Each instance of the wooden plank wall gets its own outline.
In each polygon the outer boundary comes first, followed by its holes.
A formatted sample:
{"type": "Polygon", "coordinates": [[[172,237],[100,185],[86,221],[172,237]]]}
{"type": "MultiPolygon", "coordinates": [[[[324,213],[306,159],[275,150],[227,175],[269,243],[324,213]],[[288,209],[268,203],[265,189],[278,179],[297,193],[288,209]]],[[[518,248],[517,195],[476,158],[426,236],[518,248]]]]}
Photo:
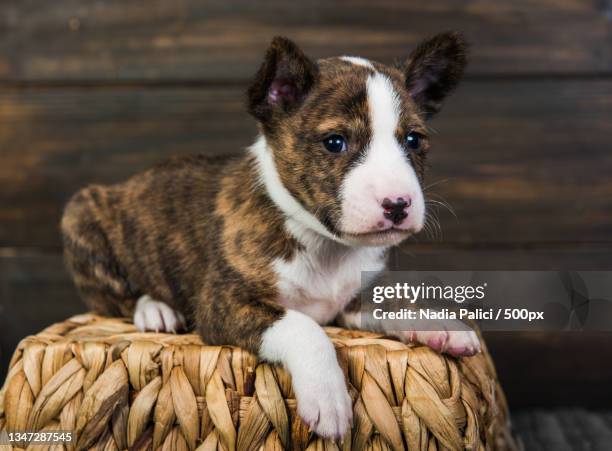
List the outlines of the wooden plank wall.
{"type": "MultiPolygon", "coordinates": [[[[244,111],[244,90],[272,36],[285,33],[315,57],[352,53],[385,62],[401,61],[418,41],[440,30],[462,30],[473,44],[467,79],[432,125],[436,130],[428,190],[452,205],[458,218],[441,209],[442,233],[412,241],[393,257],[394,267],[433,269],[612,269],[612,5],[608,0],[475,1],[301,1],[102,0],[6,0],[0,3],[0,378],[17,339],[82,308],[62,267],[57,223],[65,200],[78,188],[88,184],[116,182],[170,155],[200,152],[222,154],[239,152],[252,141],[256,128],[244,111]]],[[[612,369],[597,371],[611,336],[560,335],[550,340],[532,335],[494,336],[489,338],[513,406],[526,406],[534,403],[603,405],[610,400],[597,395],[607,385],[612,369]],[[567,365],[566,349],[576,350],[570,365],[581,368],[586,378],[583,395],[559,388],[567,365]],[[516,372],[536,355],[547,371],[516,372]],[[593,351],[580,354],[581,343],[593,351]],[[552,385],[560,390],[545,395],[552,385]]]]}

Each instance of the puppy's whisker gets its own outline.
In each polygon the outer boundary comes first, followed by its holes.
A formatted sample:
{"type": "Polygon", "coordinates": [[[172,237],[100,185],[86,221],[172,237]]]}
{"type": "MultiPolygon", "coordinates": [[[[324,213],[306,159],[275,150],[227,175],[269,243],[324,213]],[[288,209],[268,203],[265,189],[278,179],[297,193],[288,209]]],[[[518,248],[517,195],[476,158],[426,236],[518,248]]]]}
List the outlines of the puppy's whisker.
{"type": "Polygon", "coordinates": [[[426,217],[424,225],[423,230],[425,233],[426,238],[431,239],[433,239],[433,232],[431,224],[429,223],[429,219],[426,214],[426,217]]]}
{"type": "Polygon", "coordinates": [[[428,225],[428,237],[433,241],[437,241],[437,230],[436,230],[434,225],[430,222],[428,225]]]}
{"type": "Polygon", "coordinates": [[[441,223],[437,214],[438,213],[436,213],[432,211],[432,220],[433,222],[436,226],[439,232],[440,239],[444,238],[443,237],[443,235],[441,223]]]}
{"type": "Polygon", "coordinates": [[[451,178],[445,178],[447,179],[442,179],[432,183],[424,187],[423,190],[425,192],[429,189],[433,187],[449,181],[453,179],[451,178]]]}
{"type": "Polygon", "coordinates": [[[450,212],[455,218],[455,219],[459,219],[455,211],[451,205],[449,203],[442,199],[443,200],[432,199],[430,195],[430,198],[425,201],[426,205],[432,206],[435,207],[440,207],[444,208],[450,212]]]}
{"type": "Polygon", "coordinates": [[[440,223],[437,217],[433,212],[426,212],[425,218],[426,220],[424,229],[431,231],[431,240],[437,241],[442,239],[442,231],[440,223]]]}

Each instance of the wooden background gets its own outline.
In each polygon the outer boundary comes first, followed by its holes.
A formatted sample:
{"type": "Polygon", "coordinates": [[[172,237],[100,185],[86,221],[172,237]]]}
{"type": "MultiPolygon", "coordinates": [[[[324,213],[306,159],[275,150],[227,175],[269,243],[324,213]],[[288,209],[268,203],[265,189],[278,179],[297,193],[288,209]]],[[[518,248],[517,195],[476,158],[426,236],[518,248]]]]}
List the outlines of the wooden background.
{"type": "MultiPolygon", "coordinates": [[[[428,182],[437,184],[430,189],[453,206],[458,218],[440,210],[442,233],[435,237],[420,237],[393,256],[396,267],[427,269],[612,269],[612,4],[609,0],[477,1],[342,1],[154,0],[125,2],[121,0],[3,0],[0,4],[0,331],[1,375],[19,338],[82,309],[62,265],[58,224],[63,204],[72,193],[91,182],[116,182],[170,155],[200,152],[212,154],[239,152],[253,140],[255,126],[244,111],[244,89],[272,35],[287,34],[314,57],[354,54],[388,63],[405,57],[418,41],[438,31],[452,29],[464,32],[473,45],[467,79],[432,125],[437,130],[428,182]]],[[[489,341],[512,405],[610,405],[612,334],[489,334],[489,341]]]]}

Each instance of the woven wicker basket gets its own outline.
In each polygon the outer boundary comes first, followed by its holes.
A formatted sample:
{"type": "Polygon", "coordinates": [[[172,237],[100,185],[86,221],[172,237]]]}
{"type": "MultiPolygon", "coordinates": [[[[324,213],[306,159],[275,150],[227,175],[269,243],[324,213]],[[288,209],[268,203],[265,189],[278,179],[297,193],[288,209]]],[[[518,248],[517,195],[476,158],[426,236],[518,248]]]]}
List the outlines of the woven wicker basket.
{"type": "Polygon", "coordinates": [[[204,346],[198,336],[140,333],[128,321],[81,314],[22,340],[12,359],[8,376],[0,395],[0,431],[75,431],[76,440],[60,449],[256,450],[260,449],[363,450],[513,449],[513,442],[507,426],[507,410],[504,396],[497,382],[493,365],[486,351],[474,357],[458,360],[441,356],[424,347],[413,347],[369,333],[328,327],[327,332],[337,347],[340,364],[346,370],[354,407],[353,433],[340,445],[312,435],[296,414],[296,406],[288,375],[280,368],[258,363],[251,354],[233,347],[204,346]]]}

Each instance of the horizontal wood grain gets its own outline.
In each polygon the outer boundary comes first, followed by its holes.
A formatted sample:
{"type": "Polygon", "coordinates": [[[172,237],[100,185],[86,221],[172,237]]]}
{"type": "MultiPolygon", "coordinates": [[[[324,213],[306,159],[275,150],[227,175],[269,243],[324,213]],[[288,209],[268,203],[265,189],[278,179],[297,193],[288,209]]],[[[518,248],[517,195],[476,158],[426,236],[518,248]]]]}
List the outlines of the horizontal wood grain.
{"type": "Polygon", "coordinates": [[[62,207],[71,194],[86,184],[118,182],[173,155],[196,153],[236,153],[249,143],[256,130],[244,111],[241,89],[175,89],[158,91],[146,89],[101,91],[69,90],[4,93],[0,116],[0,146],[3,150],[0,172],[0,234],[3,245],[44,246],[59,246],[58,227],[62,207]]]}
{"type": "Polygon", "coordinates": [[[609,2],[572,0],[519,1],[489,0],[462,1],[446,0],[433,2],[390,0],[379,2],[356,0],[350,2],[310,0],[298,2],[237,0],[233,1],[163,0],[132,1],[58,0],[47,2],[32,0],[4,0],[0,6],[0,80],[83,80],[116,79],[148,80],[171,79],[214,80],[243,80],[253,74],[271,37],[278,34],[290,36],[315,57],[354,54],[386,62],[405,57],[418,41],[436,32],[452,29],[464,32],[473,45],[472,62],[469,71],[473,74],[609,73],[612,68],[612,47],[609,2]]]}
{"type": "Polygon", "coordinates": [[[70,316],[86,310],[84,305],[79,300],[68,274],[65,270],[60,254],[41,254],[37,253],[27,254],[3,251],[0,256],[0,381],[4,380],[10,358],[19,341],[28,335],[36,333],[45,327],[55,322],[61,321],[70,316]]]}
{"type": "Polygon", "coordinates": [[[490,351],[511,409],[543,407],[570,407],[609,408],[612,398],[609,382],[612,378],[612,363],[608,357],[612,343],[612,332],[572,332],[562,331],[560,332],[489,332],[484,334],[487,346],[490,351]]]}
{"type": "Polygon", "coordinates": [[[447,247],[443,243],[431,244],[424,244],[406,243],[391,253],[389,260],[389,269],[402,271],[411,270],[434,271],[469,271],[473,270],[484,271],[524,271],[528,270],[541,271],[554,271],[573,270],[577,271],[602,270],[612,270],[612,245],[593,245],[565,243],[551,246],[511,247],[498,247],[494,245],[484,246],[479,248],[469,247],[447,247]]]}
{"type": "MultiPolygon", "coordinates": [[[[434,199],[444,199],[454,208],[457,218],[440,208],[441,233],[419,235],[417,241],[467,244],[549,242],[610,242],[612,238],[612,153],[609,148],[612,137],[612,81],[602,80],[473,81],[465,83],[449,101],[445,110],[431,123],[434,133],[427,192],[434,199]]],[[[0,147],[2,151],[0,181],[0,246],[60,247],[57,229],[63,205],[72,193],[90,183],[115,183],[172,155],[194,153],[225,154],[239,152],[252,141],[257,128],[244,111],[243,87],[59,89],[0,89],[0,147]]]]}
{"type": "MultiPolygon", "coordinates": [[[[612,362],[608,357],[612,339],[612,332],[555,332],[551,333],[533,332],[489,332],[485,335],[511,406],[515,408],[539,406],[574,406],[609,407],[611,401],[609,383],[612,377],[612,362]]],[[[65,319],[71,315],[85,311],[85,306],[81,303],[65,270],[59,253],[41,253],[34,250],[23,251],[3,248],[0,252],[0,347],[0,382],[4,377],[9,359],[18,342],[26,335],[36,333],[48,325],[65,319]]],[[[394,269],[428,269],[433,270],[474,269],[536,269],[545,270],[568,269],[612,269],[612,246],[604,247],[592,246],[535,248],[530,250],[490,248],[482,250],[446,248],[419,245],[412,247],[410,259],[392,257],[394,269]]]]}

